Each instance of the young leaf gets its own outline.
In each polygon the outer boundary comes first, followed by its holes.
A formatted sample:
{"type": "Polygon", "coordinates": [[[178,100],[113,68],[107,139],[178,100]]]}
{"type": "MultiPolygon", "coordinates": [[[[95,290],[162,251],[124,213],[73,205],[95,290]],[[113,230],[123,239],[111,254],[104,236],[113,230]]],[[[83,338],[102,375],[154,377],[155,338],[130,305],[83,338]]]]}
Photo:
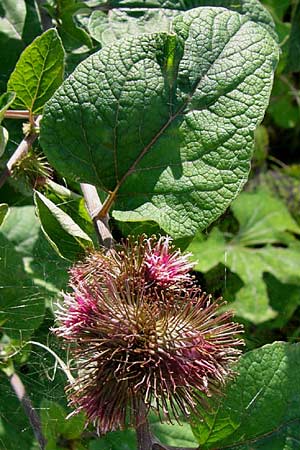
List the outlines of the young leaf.
{"type": "Polygon", "coordinates": [[[42,227],[47,239],[59,255],[66,259],[73,261],[77,257],[84,252],[85,248],[94,246],[93,245],[92,241],[86,233],[74,222],[72,218],[39,192],[35,192],[35,202],[42,227]]]}
{"type": "Polygon", "coordinates": [[[236,299],[229,307],[234,309],[239,316],[256,323],[260,323],[272,319],[277,316],[277,312],[270,307],[267,288],[264,278],[264,273],[268,272],[278,279],[282,283],[286,283],[300,285],[299,267],[300,253],[299,249],[293,245],[287,248],[281,248],[270,245],[285,242],[290,236],[285,230],[300,234],[300,228],[291,217],[283,203],[262,191],[255,193],[243,193],[232,205],[233,212],[240,224],[239,232],[227,240],[223,234],[215,227],[206,241],[195,239],[188,248],[198,262],[195,269],[204,272],[208,271],[219,263],[223,264],[240,277],[245,285],[236,293],[236,299]],[[260,244],[261,248],[255,248],[255,246],[260,244]]]}
{"type": "Polygon", "coordinates": [[[57,185],[55,182],[51,181],[47,184],[47,198],[57,205],[63,211],[71,217],[79,226],[94,242],[98,242],[97,237],[93,223],[86,208],[84,198],[81,196],[72,192],[66,188],[60,185],[57,185]]]}
{"type": "Polygon", "coordinates": [[[15,69],[11,75],[8,84],[8,90],[16,92],[16,99],[12,105],[16,108],[28,109],[31,113],[37,113],[41,112],[43,107],[46,102],[53,94],[63,81],[64,63],[64,51],[59,37],[55,29],[50,29],[34,40],[24,51],[21,55],[15,69]]]}
{"type": "Polygon", "coordinates": [[[211,401],[212,407],[211,411],[201,409],[203,420],[194,425],[193,430],[202,450],[217,449],[243,450],[250,449],[256,450],[260,449],[269,450],[296,449],[300,438],[299,384],[300,378],[299,362],[300,358],[300,344],[289,344],[281,342],[276,342],[245,354],[241,359],[237,367],[238,375],[234,381],[229,383],[225,393],[218,401],[216,399],[211,401]]]}
{"type": "Polygon", "coordinates": [[[249,19],[263,26],[275,37],[274,24],[271,16],[265,8],[256,0],[238,0],[234,1],[228,0],[198,0],[194,1],[188,0],[182,1],[174,0],[167,3],[162,0],[155,1],[131,0],[116,0],[110,2],[109,9],[105,12],[97,10],[92,13],[89,22],[89,30],[92,37],[103,45],[105,45],[125,36],[162,31],[170,32],[173,19],[184,11],[202,6],[223,7],[236,12],[247,15],[249,19]]]}
{"type": "Polygon", "coordinates": [[[65,176],[93,184],[110,193],[110,202],[115,201],[113,214],[116,219],[126,221],[154,220],[167,232],[177,238],[192,235],[198,228],[204,228],[221,214],[238,193],[248,176],[253,144],[253,130],[262,119],[268,102],[274,70],[278,55],[277,44],[266,30],[240,14],[220,8],[197,8],[174,19],[171,34],[162,33],[121,40],[93,55],[80,64],[47,104],[41,126],[41,143],[51,164],[65,176]]]}

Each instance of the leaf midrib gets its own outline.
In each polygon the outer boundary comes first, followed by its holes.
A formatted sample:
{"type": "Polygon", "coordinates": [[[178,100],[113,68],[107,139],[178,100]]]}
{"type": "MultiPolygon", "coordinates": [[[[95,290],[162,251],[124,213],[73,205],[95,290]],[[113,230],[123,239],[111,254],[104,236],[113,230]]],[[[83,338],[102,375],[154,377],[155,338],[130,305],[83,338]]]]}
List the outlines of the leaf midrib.
{"type": "MultiPolygon", "coordinates": [[[[43,75],[45,71],[45,66],[52,46],[53,40],[55,37],[56,36],[51,36],[51,40],[49,43],[45,57],[43,58],[42,69],[40,73],[40,78],[39,76],[35,92],[33,98],[32,97],[31,111],[33,111],[34,105],[38,97],[38,93],[42,82],[43,75]]],[[[49,29],[49,33],[50,35],[50,31],[49,29]]]]}

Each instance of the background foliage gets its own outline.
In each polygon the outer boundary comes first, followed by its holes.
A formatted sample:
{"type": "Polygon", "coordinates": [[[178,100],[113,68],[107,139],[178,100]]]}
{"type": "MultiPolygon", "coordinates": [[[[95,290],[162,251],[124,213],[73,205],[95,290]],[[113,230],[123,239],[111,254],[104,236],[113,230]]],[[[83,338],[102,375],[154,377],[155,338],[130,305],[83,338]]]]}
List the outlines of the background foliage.
{"type": "MultiPolygon", "coordinates": [[[[22,139],[22,120],[4,119],[4,112],[10,108],[29,109],[31,116],[43,112],[45,102],[50,99],[42,131],[42,148],[36,141],[32,153],[15,167],[13,175],[0,190],[0,369],[0,449],[11,450],[38,448],[28,420],[10,386],[7,374],[14,370],[19,374],[33,403],[40,415],[44,434],[48,441],[46,449],[135,450],[135,436],[132,430],[109,434],[101,439],[94,436],[92,430],[84,429],[84,417],[80,416],[65,421],[68,410],[64,393],[65,377],[51,354],[31,342],[38,342],[48,346],[68,363],[68,352],[61,347],[49,330],[53,324],[53,303],[67,284],[67,268],[97,242],[92,222],[85,208],[76,171],[82,161],[73,164],[53,156],[67,124],[61,124],[60,107],[68,115],[70,147],[77,136],[76,97],[71,108],[72,95],[67,90],[68,108],[64,102],[63,88],[54,93],[64,79],[87,57],[124,36],[169,30],[170,19],[197,6],[220,6],[249,18],[254,29],[257,24],[268,32],[265,49],[274,46],[273,38],[277,35],[281,52],[270,101],[264,120],[255,132],[255,148],[249,179],[239,197],[226,209],[237,193],[240,177],[226,202],[218,194],[213,198],[218,208],[208,217],[202,214],[207,199],[203,194],[193,198],[185,194],[182,208],[182,191],[164,203],[160,194],[133,214],[132,187],[129,183],[123,187],[110,223],[115,236],[166,231],[175,236],[177,245],[194,253],[196,261],[195,274],[204,290],[225,298],[245,327],[246,349],[237,369],[239,375],[229,384],[223,399],[212,400],[210,412],[204,411],[204,422],[170,426],[162,425],[153,417],[153,429],[159,438],[168,445],[199,447],[203,449],[298,449],[300,438],[299,353],[300,313],[300,160],[299,156],[300,122],[300,2],[296,0],[235,1],[225,0],[185,2],[154,0],[147,3],[129,0],[104,2],[100,0],[79,1],[73,0],[3,0],[0,5],[0,122],[0,165],[2,169],[22,139]],[[47,154],[56,171],[46,162],[43,152],[47,154]],[[198,202],[198,210],[191,209],[194,202],[198,202]],[[7,88],[16,94],[6,94],[7,88]],[[209,225],[222,212],[222,216],[209,225]]],[[[235,147],[226,136],[220,137],[212,111],[207,106],[207,114],[201,111],[201,137],[207,131],[205,151],[213,140],[224,146],[223,159],[235,147]]],[[[236,144],[242,138],[236,157],[244,150],[245,166],[238,175],[246,181],[251,148],[249,131],[238,139],[234,133],[250,118],[241,110],[234,130],[230,129],[226,118],[221,124],[236,144]]],[[[176,123],[157,145],[161,155],[180,135],[192,153],[190,133],[176,123]]],[[[114,186],[108,170],[112,163],[101,155],[106,170],[95,178],[88,165],[87,180],[97,184],[101,197],[114,186]]],[[[206,173],[202,160],[184,181],[184,185],[197,176],[196,191],[218,176],[218,166],[206,173]]],[[[159,172],[153,176],[161,181],[160,188],[164,194],[178,185],[176,171],[161,178],[159,172]]],[[[250,94],[256,103],[268,101],[259,84],[250,92],[253,79],[244,88],[244,102],[250,94]]],[[[171,91],[175,78],[176,53],[181,47],[174,46],[172,65],[162,62],[171,91]]],[[[158,108],[163,116],[164,104],[151,106],[149,133],[158,108]]],[[[121,133],[135,134],[134,123],[140,119],[137,113],[131,129],[126,121],[121,133]]],[[[73,74],[83,78],[90,63],[84,62],[73,74]]],[[[224,106],[221,93],[215,94],[216,107],[230,109],[230,104],[224,106]]],[[[79,159],[90,151],[80,137],[79,159]]],[[[155,157],[146,159],[144,170],[157,164],[155,157]]],[[[260,113],[253,111],[251,125],[260,122],[260,113]]],[[[120,77],[112,66],[110,79],[116,83],[120,77]]],[[[182,99],[187,92],[187,84],[181,83],[182,99]]],[[[164,86],[164,80],[156,78],[154,84],[164,86]]],[[[87,118],[85,122],[88,128],[95,117],[87,118]]],[[[148,180],[148,192],[152,189],[153,177],[148,180]]],[[[193,107],[202,100],[195,97],[193,107]]],[[[87,95],[78,87],[78,95],[87,95]]],[[[133,183],[138,189],[139,183],[133,178],[133,183]]],[[[265,75],[260,65],[256,70],[265,75]]],[[[116,49],[116,58],[123,55],[116,49]]],[[[217,191],[215,183],[209,190],[217,191]]],[[[272,61],[263,55],[269,65],[272,61]]]]}

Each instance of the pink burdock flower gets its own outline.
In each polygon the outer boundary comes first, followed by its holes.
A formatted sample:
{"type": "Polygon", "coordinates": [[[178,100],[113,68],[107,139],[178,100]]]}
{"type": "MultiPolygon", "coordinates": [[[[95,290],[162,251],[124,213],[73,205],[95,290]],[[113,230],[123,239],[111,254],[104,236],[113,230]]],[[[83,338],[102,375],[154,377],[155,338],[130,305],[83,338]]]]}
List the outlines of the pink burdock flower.
{"type": "Polygon", "coordinates": [[[78,371],[77,379],[67,390],[71,406],[75,408],[74,413],[84,410],[89,420],[94,423],[100,434],[124,427],[135,422],[136,405],[143,403],[149,409],[154,408],[162,419],[179,419],[179,415],[189,416],[192,412],[197,413],[197,405],[203,401],[203,395],[209,395],[218,391],[220,387],[232,373],[231,364],[236,361],[240,353],[238,347],[242,342],[236,335],[242,328],[231,321],[231,313],[217,314],[221,302],[213,302],[210,296],[203,294],[188,275],[187,268],[190,264],[182,254],[170,249],[168,238],[162,238],[158,240],[141,238],[136,244],[131,239],[115,250],[106,253],[94,252],[71,270],[72,292],[66,295],[58,317],[60,325],[55,331],[70,343],[78,371]],[[151,269],[154,282],[149,283],[151,269]],[[160,279],[159,270],[161,265],[163,275],[160,279]]]}
{"type": "Polygon", "coordinates": [[[190,282],[191,278],[190,271],[195,264],[189,261],[190,254],[181,254],[180,250],[175,251],[171,244],[172,241],[170,237],[162,237],[156,242],[151,238],[146,241],[146,248],[144,260],[144,263],[147,268],[146,274],[149,280],[157,283],[162,286],[170,287],[173,285],[177,285],[180,283],[190,282]]]}
{"type": "Polygon", "coordinates": [[[70,338],[75,334],[84,329],[90,326],[96,313],[98,313],[98,303],[94,296],[92,296],[87,287],[83,283],[79,283],[79,288],[73,286],[73,294],[63,293],[63,297],[64,301],[63,305],[59,304],[56,313],[57,318],[61,325],[58,334],[61,334],[65,338],[70,338]]]}

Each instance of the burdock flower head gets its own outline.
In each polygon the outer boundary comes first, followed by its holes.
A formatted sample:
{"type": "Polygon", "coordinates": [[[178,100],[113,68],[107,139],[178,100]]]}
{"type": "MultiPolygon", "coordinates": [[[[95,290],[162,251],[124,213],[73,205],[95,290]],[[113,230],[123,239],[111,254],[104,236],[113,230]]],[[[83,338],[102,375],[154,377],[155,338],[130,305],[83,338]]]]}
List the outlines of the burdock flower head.
{"type": "Polygon", "coordinates": [[[114,250],[93,252],[71,269],[70,284],[71,292],[64,295],[64,302],[58,309],[57,315],[60,325],[55,332],[69,342],[77,365],[78,373],[76,382],[67,388],[71,406],[76,408],[74,412],[85,411],[89,420],[95,424],[99,433],[115,430],[135,422],[136,407],[141,403],[156,410],[162,419],[178,419],[182,415],[189,416],[191,412],[197,413],[197,405],[203,400],[203,396],[218,392],[220,387],[232,373],[231,364],[238,358],[240,351],[237,347],[243,343],[236,335],[242,330],[238,324],[231,322],[231,312],[217,314],[221,301],[214,301],[196,286],[190,274],[191,265],[187,256],[172,247],[170,238],[163,237],[159,239],[142,237],[136,242],[130,239],[114,250]]]}

